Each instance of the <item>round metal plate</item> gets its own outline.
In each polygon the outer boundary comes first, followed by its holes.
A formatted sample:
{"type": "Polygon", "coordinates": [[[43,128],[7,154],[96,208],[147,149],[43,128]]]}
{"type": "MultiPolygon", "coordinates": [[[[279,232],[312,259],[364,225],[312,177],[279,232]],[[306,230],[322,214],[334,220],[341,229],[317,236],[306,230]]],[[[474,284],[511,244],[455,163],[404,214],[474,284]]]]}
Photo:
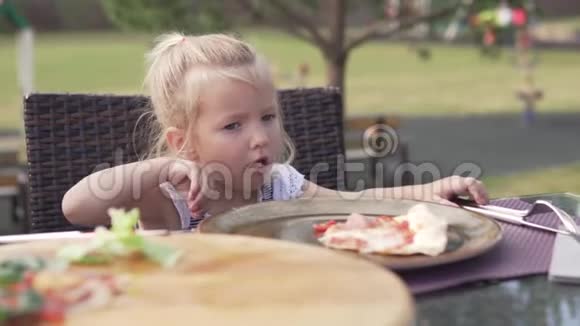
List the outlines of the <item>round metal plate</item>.
{"type": "MultiPolygon", "coordinates": [[[[371,216],[389,215],[393,216],[405,214],[411,207],[423,202],[407,200],[338,200],[325,199],[317,200],[276,201],[247,206],[224,214],[207,218],[198,226],[201,233],[220,233],[245,235],[284,240],[321,246],[314,235],[312,225],[331,219],[344,220],[353,212],[371,216]]],[[[396,270],[405,270],[421,268],[459,261],[480,255],[495,246],[501,239],[501,226],[492,219],[458,208],[430,203],[423,203],[436,215],[448,221],[448,244],[444,253],[434,257],[422,255],[401,256],[393,255],[361,255],[370,260],[396,270]]],[[[352,255],[358,255],[347,251],[340,251],[352,255]]]]}

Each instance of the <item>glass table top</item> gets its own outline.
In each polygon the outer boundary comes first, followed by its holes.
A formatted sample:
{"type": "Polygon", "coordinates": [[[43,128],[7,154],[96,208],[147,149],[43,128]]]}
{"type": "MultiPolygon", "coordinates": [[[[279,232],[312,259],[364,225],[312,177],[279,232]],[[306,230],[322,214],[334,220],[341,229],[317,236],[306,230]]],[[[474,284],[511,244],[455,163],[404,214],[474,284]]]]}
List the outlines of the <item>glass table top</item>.
{"type": "MultiPolygon", "coordinates": [[[[574,285],[549,282],[546,275],[540,275],[499,282],[489,282],[470,285],[453,289],[440,291],[416,297],[417,309],[417,325],[547,325],[580,325],[580,284],[574,285]]],[[[580,196],[569,193],[551,193],[516,197],[530,203],[536,200],[547,200],[573,216],[580,216],[580,196]]]]}

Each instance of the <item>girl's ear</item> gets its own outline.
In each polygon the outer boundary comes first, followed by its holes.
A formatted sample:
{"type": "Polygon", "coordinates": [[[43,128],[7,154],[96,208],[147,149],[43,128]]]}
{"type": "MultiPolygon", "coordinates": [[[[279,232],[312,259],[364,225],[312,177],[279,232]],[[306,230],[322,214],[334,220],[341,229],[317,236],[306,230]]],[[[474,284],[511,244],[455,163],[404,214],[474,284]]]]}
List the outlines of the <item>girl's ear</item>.
{"type": "Polygon", "coordinates": [[[178,128],[174,127],[169,127],[166,132],[166,140],[169,147],[174,153],[178,153],[179,152],[184,149],[183,148],[185,143],[185,132],[182,130],[178,128]]]}
{"type": "Polygon", "coordinates": [[[185,131],[181,129],[174,127],[169,127],[166,132],[166,140],[168,145],[172,152],[177,154],[179,156],[192,160],[196,160],[196,154],[192,147],[190,143],[187,142],[187,135],[185,131]]]}

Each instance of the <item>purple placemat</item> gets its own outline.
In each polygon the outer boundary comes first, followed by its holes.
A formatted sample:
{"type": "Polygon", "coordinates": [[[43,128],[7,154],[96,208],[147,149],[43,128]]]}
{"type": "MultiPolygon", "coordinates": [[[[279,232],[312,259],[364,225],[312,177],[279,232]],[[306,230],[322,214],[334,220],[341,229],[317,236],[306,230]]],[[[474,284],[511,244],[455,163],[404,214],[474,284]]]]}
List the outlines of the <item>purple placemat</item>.
{"type": "MultiPolygon", "coordinates": [[[[548,272],[555,237],[554,233],[542,231],[526,227],[519,226],[507,223],[499,222],[503,229],[503,238],[497,246],[487,253],[478,257],[464,261],[442,266],[399,273],[414,294],[421,294],[474,282],[506,279],[529,275],[544,274],[548,272]]],[[[558,217],[552,211],[540,211],[527,218],[531,222],[558,228],[559,223],[558,217]]],[[[532,205],[518,199],[493,200],[493,205],[516,209],[527,209],[532,205]]]]}

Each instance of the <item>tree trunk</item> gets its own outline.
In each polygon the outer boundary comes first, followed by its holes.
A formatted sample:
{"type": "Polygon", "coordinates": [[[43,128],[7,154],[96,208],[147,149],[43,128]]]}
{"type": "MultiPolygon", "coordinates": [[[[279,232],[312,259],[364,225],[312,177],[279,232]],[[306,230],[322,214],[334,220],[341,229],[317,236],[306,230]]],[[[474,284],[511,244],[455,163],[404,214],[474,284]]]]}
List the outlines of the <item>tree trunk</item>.
{"type": "Polygon", "coordinates": [[[345,86],[345,77],[347,60],[347,56],[340,53],[333,56],[326,55],[324,58],[325,60],[327,71],[327,82],[329,86],[338,87],[344,94],[345,86]]]}
{"type": "Polygon", "coordinates": [[[342,93],[343,103],[343,108],[345,101],[345,80],[346,66],[348,55],[344,47],[345,43],[346,15],[346,0],[331,0],[328,11],[329,15],[330,41],[327,48],[323,50],[324,57],[327,69],[327,81],[329,86],[338,87],[342,93]]]}
{"type": "Polygon", "coordinates": [[[343,53],[332,56],[324,55],[325,62],[327,71],[327,78],[328,86],[338,87],[342,96],[342,103],[343,111],[342,109],[343,120],[344,120],[347,109],[345,81],[346,72],[348,55],[343,53]]]}

